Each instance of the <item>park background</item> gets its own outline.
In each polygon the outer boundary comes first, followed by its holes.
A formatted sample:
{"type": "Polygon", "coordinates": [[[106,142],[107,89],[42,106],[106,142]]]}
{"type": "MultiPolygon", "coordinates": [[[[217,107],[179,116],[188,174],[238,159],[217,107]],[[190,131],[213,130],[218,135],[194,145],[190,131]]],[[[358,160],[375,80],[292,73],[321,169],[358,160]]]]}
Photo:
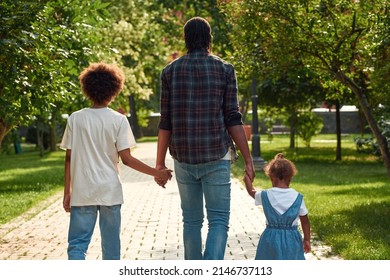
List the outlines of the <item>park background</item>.
{"type": "MultiPolygon", "coordinates": [[[[155,135],[159,109],[159,75],[166,64],[185,53],[182,31],[183,24],[193,16],[204,16],[212,25],[213,39],[212,51],[235,66],[238,80],[240,105],[244,121],[249,128],[248,139],[258,171],[254,185],[264,188],[270,187],[260,167],[278,152],[283,152],[296,163],[299,172],[292,186],[305,194],[305,200],[309,209],[314,237],[332,247],[333,252],[345,259],[390,259],[390,190],[388,185],[390,173],[390,160],[388,144],[390,137],[389,89],[390,69],[390,24],[389,1],[316,0],[310,1],[285,0],[251,1],[232,0],[218,1],[130,0],[108,1],[59,0],[49,1],[15,1],[5,0],[0,3],[0,77],[0,140],[2,153],[0,157],[0,223],[4,224],[36,205],[43,199],[62,189],[63,152],[58,150],[66,119],[72,112],[90,105],[79,89],[78,76],[79,72],[90,63],[100,61],[118,64],[126,73],[126,83],[123,92],[112,104],[112,108],[126,114],[138,141],[156,141],[155,135]]],[[[243,172],[242,161],[233,166],[233,176],[239,177],[243,172]]]]}

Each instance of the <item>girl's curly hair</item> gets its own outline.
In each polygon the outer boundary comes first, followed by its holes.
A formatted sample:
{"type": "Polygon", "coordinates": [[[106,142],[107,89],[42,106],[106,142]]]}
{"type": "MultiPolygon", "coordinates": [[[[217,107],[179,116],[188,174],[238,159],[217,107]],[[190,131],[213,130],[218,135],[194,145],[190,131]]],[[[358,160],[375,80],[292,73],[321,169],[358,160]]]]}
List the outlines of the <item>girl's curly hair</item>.
{"type": "Polygon", "coordinates": [[[295,165],[290,160],[286,159],[282,153],[279,153],[265,166],[264,170],[265,174],[269,177],[278,178],[281,180],[291,180],[292,177],[296,175],[298,171],[297,170],[295,165]]]}
{"type": "Polygon", "coordinates": [[[124,73],[120,68],[113,64],[108,64],[101,62],[97,63],[94,63],[82,71],[79,77],[80,83],[83,91],[87,97],[97,104],[101,104],[111,100],[119,94],[123,87],[125,79],[124,73]]]}

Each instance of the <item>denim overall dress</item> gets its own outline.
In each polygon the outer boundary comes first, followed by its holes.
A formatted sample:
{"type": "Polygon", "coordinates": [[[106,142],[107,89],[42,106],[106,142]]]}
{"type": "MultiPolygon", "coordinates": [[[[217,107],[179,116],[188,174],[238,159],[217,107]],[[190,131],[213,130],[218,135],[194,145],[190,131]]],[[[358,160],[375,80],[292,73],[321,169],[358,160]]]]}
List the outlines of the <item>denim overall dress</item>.
{"type": "Polygon", "coordinates": [[[299,193],[295,201],[285,213],[281,215],[272,207],[269,201],[268,196],[266,191],[262,191],[261,196],[264,213],[267,219],[268,223],[260,238],[257,249],[255,260],[305,260],[303,248],[302,236],[298,229],[298,226],[292,226],[293,222],[299,214],[299,210],[302,203],[303,196],[299,193]]]}

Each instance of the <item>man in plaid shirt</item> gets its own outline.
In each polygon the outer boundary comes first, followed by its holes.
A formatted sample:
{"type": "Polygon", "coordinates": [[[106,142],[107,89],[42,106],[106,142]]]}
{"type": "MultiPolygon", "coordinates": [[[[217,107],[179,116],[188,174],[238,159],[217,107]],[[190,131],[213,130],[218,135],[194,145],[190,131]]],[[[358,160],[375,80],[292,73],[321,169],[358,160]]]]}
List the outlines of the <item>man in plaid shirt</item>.
{"type": "MultiPolygon", "coordinates": [[[[211,29],[209,24],[204,18],[196,17],[189,20],[184,27],[184,32],[187,54],[168,64],[163,70],[161,76],[161,116],[159,126],[157,159],[156,168],[161,169],[165,168],[165,159],[168,148],[170,153],[174,160],[174,168],[180,194],[183,219],[183,234],[185,259],[223,259],[228,235],[230,211],[230,163],[236,159],[236,153],[233,141],[241,152],[245,162],[245,170],[252,182],[255,175],[253,163],[242,124],[242,116],[239,111],[236,76],[233,66],[210,52],[212,40],[211,29]],[[202,242],[201,231],[204,219],[203,206],[204,200],[209,226],[204,252],[202,252],[202,242]]],[[[156,180],[161,186],[167,182],[156,180]]]]}

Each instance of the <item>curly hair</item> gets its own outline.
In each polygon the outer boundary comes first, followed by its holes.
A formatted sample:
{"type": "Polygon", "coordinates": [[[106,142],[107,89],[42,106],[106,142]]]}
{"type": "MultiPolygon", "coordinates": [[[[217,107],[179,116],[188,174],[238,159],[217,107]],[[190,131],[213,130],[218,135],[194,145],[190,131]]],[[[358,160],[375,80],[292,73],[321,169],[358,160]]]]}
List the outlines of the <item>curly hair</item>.
{"type": "Polygon", "coordinates": [[[184,27],[184,37],[187,51],[192,51],[198,49],[205,49],[211,52],[212,37],[211,32],[211,28],[207,20],[203,18],[199,17],[194,17],[187,21],[184,27]]]}
{"type": "Polygon", "coordinates": [[[125,79],[124,73],[120,68],[113,64],[108,64],[101,62],[97,63],[93,63],[82,71],[79,77],[80,83],[83,91],[88,98],[97,104],[102,104],[106,102],[110,101],[119,94],[123,87],[125,79]]]}
{"type": "Polygon", "coordinates": [[[267,176],[271,178],[278,178],[281,180],[291,180],[292,177],[296,175],[298,171],[297,170],[295,165],[290,160],[286,159],[282,153],[279,153],[265,166],[264,171],[267,176]]]}

